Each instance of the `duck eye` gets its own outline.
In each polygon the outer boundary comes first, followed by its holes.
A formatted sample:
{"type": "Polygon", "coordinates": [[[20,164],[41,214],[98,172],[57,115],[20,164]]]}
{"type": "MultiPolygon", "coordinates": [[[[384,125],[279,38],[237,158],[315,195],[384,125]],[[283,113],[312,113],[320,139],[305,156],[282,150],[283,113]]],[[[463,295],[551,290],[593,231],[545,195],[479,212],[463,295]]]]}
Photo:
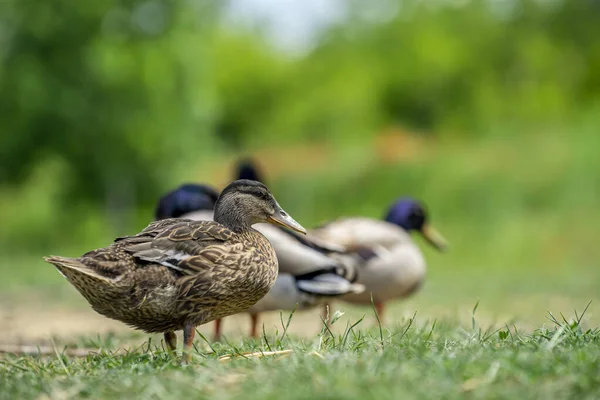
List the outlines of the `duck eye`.
{"type": "Polygon", "coordinates": [[[423,211],[421,210],[417,210],[409,215],[408,220],[412,226],[418,226],[422,225],[425,221],[425,216],[423,211]]]}

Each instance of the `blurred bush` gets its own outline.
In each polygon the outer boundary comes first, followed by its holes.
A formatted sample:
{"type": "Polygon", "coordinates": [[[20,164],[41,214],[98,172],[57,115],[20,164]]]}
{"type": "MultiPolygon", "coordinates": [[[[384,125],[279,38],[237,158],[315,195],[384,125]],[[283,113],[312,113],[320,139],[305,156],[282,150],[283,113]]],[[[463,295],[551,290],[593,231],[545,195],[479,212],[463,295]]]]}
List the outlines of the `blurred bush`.
{"type": "MultiPolygon", "coordinates": [[[[29,245],[33,238],[52,246],[51,229],[72,227],[72,234],[98,236],[107,228],[92,218],[93,210],[105,206],[113,229],[122,232],[149,218],[148,209],[163,190],[186,179],[203,177],[199,170],[221,155],[263,147],[314,141],[329,142],[341,147],[367,142],[389,125],[404,125],[440,139],[482,141],[498,136],[536,134],[542,129],[574,126],[574,121],[596,110],[600,99],[600,26],[597,22],[600,0],[515,1],[509,0],[448,1],[384,0],[343,2],[346,18],[325,30],[308,53],[291,55],[270,45],[269,40],[258,33],[223,22],[226,4],[206,1],[108,0],[92,3],[49,0],[39,4],[27,0],[2,2],[0,16],[0,130],[0,169],[3,228],[2,243],[29,245]]],[[[445,164],[431,174],[444,174],[445,164]]],[[[573,142],[579,131],[571,132],[573,142]]],[[[434,200],[438,193],[427,193],[434,200]]]]}
{"type": "Polygon", "coordinates": [[[0,78],[3,93],[0,103],[3,136],[0,148],[3,165],[1,176],[3,181],[20,182],[27,178],[32,168],[51,158],[58,158],[69,166],[61,183],[68,188],[71,198],[111,201],[113,197],[143,196],[154,193],[159,179],[168,177],[162,170],[170,165],[175,154],[184,155],[185,146],[200,143],[210,137],[207,103],[208,78],[205,45],[199,38],[211,31],[210,8],[192,9],[192,1],[182,5],[158,1],[103,1],[95,4],[73,3],[63,0],[51,0],[40,5],[29,1],[3,3],[2,21],[4,42],[0,78]]]}

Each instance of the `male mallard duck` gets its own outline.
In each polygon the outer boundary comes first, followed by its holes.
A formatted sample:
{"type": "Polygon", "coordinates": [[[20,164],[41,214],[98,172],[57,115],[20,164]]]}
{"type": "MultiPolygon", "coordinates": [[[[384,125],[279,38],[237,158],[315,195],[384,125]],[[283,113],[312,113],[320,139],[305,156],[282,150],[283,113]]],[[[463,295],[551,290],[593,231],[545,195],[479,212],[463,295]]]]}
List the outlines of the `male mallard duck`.
{"type": "Polygon", "coordinates": [[[171,218],[180,218],[186,214],[191,215],[190,211],[199,213],[199,215],[207,215],[209,218],[187,218],[195,220],[212,220],[214,208],[220,194],[215,189],[208,185],[192,184],[183,184],[178,188],[168,193],[160,198],[155,210],[155,220],[171,218]]]}
{"type": "Polygon", "coordinates": [[[427,240],[440,251],[445,251],[447,247],[445,239],[427,223],[427,213],[421,203],[409,198],[402,198],[395,202],[389,210],[384,221],[368,218],[344,218],[330,222],[311,231],[311,234],[328,241],[344,246],[349,250],[353,250],[364,256],[365,261],[359,272],[358,282],[367,287],[363,294],[353,294],[342,297],[343,301],[358,304],[371,304],[371,293],[379,316],[383,315],[384,303],[392,299],[406,297],[415,292],[421,285],[425,276],[426,264],[419,247],[411,240],[410,231],[418,231],[427,240]]]}
{"type": "MultiPolygon", "coordinates": [[[[251,335],[257,337],[258,315],[262,312],[280,310],[307,309],[324,303],[326,299],[350,293],[359,293],[364,290],[364,286],[352,283],[356,278],[356,270],[354,260],[340,255],[338,260],[330,259],[325,253],[344,249],[338,246],[333,245],[327,249],[327,243],[317,241],[308,243],[302,240],[300,235],[297,236],[275,226],[260,223],[255,228],[269,239],[276,253],[279,263],[279,274],[274,285],[267,295],[246,311],[251,314],[251,335]]],[[[185,184],[165,195],[160,200],[155,213],[157,219],[174,217],[198,220],[211,220],[213,205],[211,200],[217,192],[213,189],[204,185],[185,184]]],[[[220,320],[217,320],[215,336],[219,338],[221,327],[220,320]]]]}
{"type": "Polygon", "coordinates": [[[236,170],[233,174],[237,176],[237,179],[245,179],[258,181],[264,183],[263,174],[259,169],[255,161],[251,158],[243,158],[238,160],[235,166],[236,170]]]}
{"type": "Polygon", "coordinates": [[[180,219],[166,219],[153,222],[137,235],[120,238],[106,248],[91,251],[78,258],[50,257],[44,259],[53,264],[87,300],[96,312],[149,333],[163,332],[168,349],[174,350],[176,346],[176,330],[184,329],[184,361],[189,361],[196,326],[246,310],[267,294],[275,282],[278,271],[277,257],[269,241],[250,226],[260,222],[271,222],[305,234],[305,229],[282,209],[265,185],[255,181],[238,180],[226,187],[215,204],[214,221],[196,221],[180,219]]]}

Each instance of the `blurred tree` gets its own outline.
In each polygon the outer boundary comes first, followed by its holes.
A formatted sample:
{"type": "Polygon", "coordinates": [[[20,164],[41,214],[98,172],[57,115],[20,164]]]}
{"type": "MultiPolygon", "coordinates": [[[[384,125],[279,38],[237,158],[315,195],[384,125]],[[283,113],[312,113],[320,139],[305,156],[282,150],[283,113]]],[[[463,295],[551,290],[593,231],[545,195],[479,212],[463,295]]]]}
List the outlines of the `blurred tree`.
{"type": "Polygon", "coordinates": [[[378,0],[369,3],[347,0],[347,18],[326,30],[312,51],[301,57],[291,57],[275,50],[258,34],[219,22],[223,5],[206,1],[173,2],[162,0],[109,0],[94,4],[72,4],[63,0],[50,0],[39,6],[30,1],[4,2],[1,15],[0,118],[2,123],[0,179],[18,183],[28,176],[28,171],[47,157],[58,155],[71,166],[67,184],[73,196],[121,203],[154,196],[174,165],[209,152],[219,140],[233,149],[263,143],[335,137],[350,138],[373,134],[387,124],[403,124],[426,130],[478,134],[504,123],[524,124],[569,118],[583,104],[600,100],[600,47],[595,39],[600,29],[594,18],[599,2],[588,0],[541,2],[533,0],[499,2],[478,0],[463,3],[378,0]]]}
{"type": "Polygon", "coordinates": [[[300,127],[309,135],[311,125],[324,132],[331,132],[344,126],[346,133],[379,129],[385,125],[398,123],[435,132],[450,130],[462,135],[488,133],[491,126],[507,124],[549,124],[568,118],[579,110],[579,105],[600,100],[599,72],[600,48],[594,39],[600,32],[600,26],[594,20],[599,2],[585,0],[542,2],[534,0],[510,1],[475,0],[463,3],[380,0],[367,3],[347,0],[348,17],[344,23],[330,27],[315,50],[300,62],[303,66],[294,82],[302,82],[294,97],[282,103],[278,121],[294,121],[289,128],[292,132],[300,127]],[[353,106],[340,113],[344,118],[336,120],[337,109],[352,102],[353,106]],[[308,121],[322,120],[317,126],[308,121]],[[343,80],[344,85],[334,85],[343,80]]]}
{"type": "MultiPolygon", "coordinates": [[[[198,143],[209,134],[211,123],[205,63],[207,36],[218,9],[209,2],[134,1],[71,2],[66,0],[51,0],[41,3],[28,1],[4,2],[0,22],[3,28],[2,65],[0,69],[0,117],[3,133],[0,139],[1,179],[6,182],[22,182],[32,168],[51,156],[60,156],[70,167],[69,181],[57,183],[66,185],[70,198],[106,201],[113,208],[127,208],[136,201],[156,192],[165,170],[190,153],[181,150],[198,143]]],[[[154,196],[145,201],[154,202],[154,196]]]]}
{"type": "Polygon", "coordinates": [[[251,141],[253,137],[264,137],[262,129],[265,120],[272,118],[272,113],[277,109],[282,95],[283,84],[288,78],[285,59],[273,49],[263,40],[248,32],[240,31],[228,32],[221,29],[214,37],[211,48],[212,52],[210,57],[215,69],[213,77],[217,99],[215,114],[216,133],[230,148],[241,149],[251,141]]]}
{"type": "Polygon", "coordinates": [[[205,171],[191,172],[205,156],[209,165],[221,148],[243,150],[247,147],[330,139],[342,147],[349,141],[362,141],[391,124],[407,125],[437,135],[482,136],[488,134],[525,131],[505,126],[549,125],[572,118],[600,103],[600,25],[596,20],[599,2],[590,0],[454,1],[383,0],[343,2],[343,18],[325,29],[309,52],[292,56],[275,48],[259,33],[223,21],[223,3],[200,0],[105,0],[93,3],[50,0],[40,3],[25,0],[0,2],[0,178],[2,182],[40,184],[46,164],[49,176],[60,176],[53,197],[70,201],[66,204],[94,202],[107,205],[116,222],[123,220],[135,206],[152,204],[162,190],[184,175],[195,179],[205,171]]]}

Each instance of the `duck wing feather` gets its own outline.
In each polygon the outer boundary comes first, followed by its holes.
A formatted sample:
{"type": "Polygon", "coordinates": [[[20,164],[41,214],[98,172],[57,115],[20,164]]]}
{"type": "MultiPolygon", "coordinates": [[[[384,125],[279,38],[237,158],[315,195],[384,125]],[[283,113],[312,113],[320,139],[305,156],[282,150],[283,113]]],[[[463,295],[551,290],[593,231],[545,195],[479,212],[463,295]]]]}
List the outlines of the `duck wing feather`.
{"type": "Polygon", "coordinates": [[[220,263],[221,259],[226,252],[222,247],[230,247],[226,242],[233,237],[235,233],[217,222],[211,221],[197,221],[177,219],[169,219],[167,220],[155,221],[137,235],[118,238],[115,242],[120,242],[123,250],[139,260],[160,264],[178,271],[185,275],[196,275],[207,267],[220,263]]]}

